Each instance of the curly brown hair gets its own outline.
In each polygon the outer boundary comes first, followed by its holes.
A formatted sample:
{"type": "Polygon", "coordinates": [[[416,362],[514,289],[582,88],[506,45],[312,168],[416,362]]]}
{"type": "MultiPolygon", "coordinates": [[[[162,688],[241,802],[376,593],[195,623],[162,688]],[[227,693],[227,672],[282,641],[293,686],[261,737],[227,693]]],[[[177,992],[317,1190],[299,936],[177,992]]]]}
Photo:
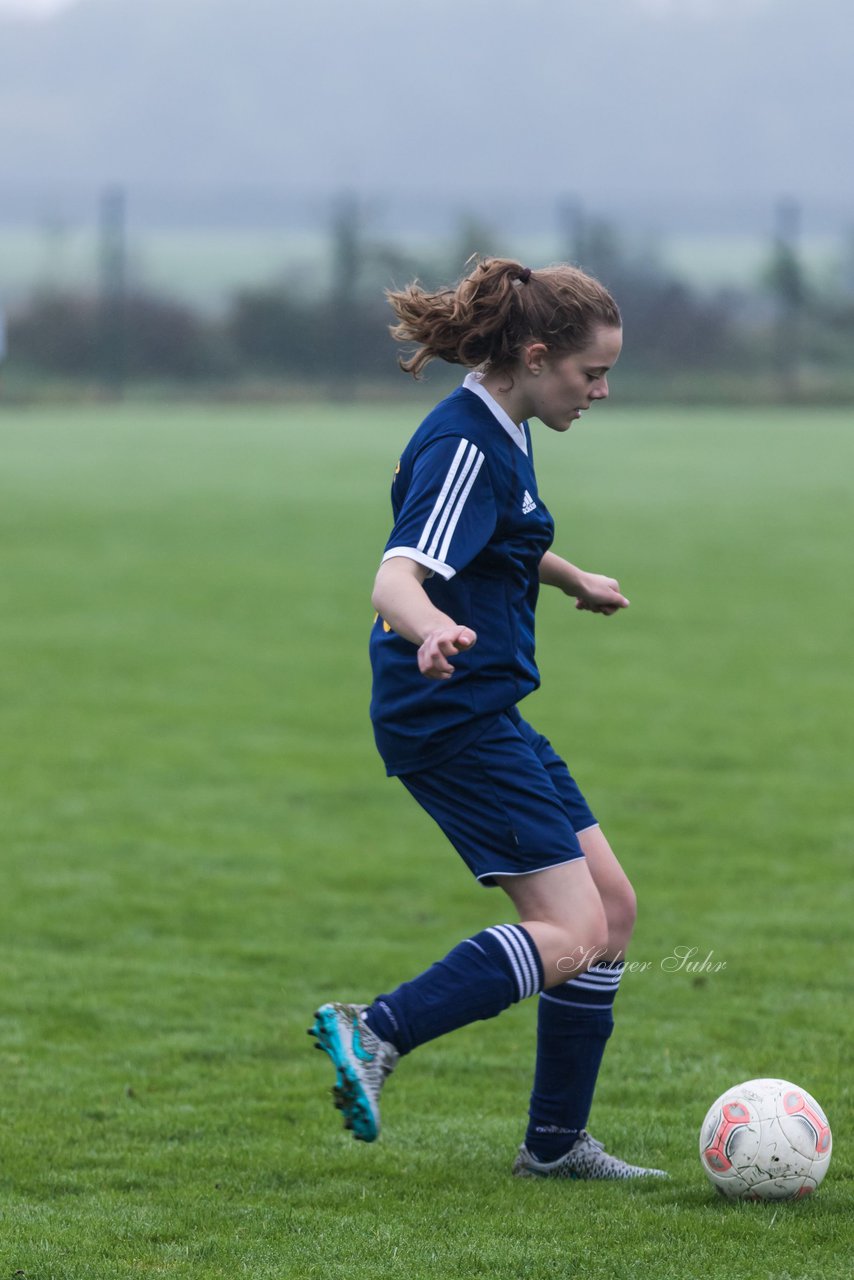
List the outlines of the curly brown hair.
{"type": "Polygon", "coordinates": [[[509,369],[518,359],[522,346],[533,341],[543,342],[558,355],[581,350],[588,344],[595,326],[621,327],[620,309],[602,284],[578,268],[562,263],[533,271],[510,259],[485,257],[455,287],[426,292],[416,281],[399,291],[387,290],[385,294],[399,321],[388,329],[397,341],[417,344],[410,357],[399,356],[400,368],[418,378],[429,361],[435,358],[470,368],[509,369]]]}

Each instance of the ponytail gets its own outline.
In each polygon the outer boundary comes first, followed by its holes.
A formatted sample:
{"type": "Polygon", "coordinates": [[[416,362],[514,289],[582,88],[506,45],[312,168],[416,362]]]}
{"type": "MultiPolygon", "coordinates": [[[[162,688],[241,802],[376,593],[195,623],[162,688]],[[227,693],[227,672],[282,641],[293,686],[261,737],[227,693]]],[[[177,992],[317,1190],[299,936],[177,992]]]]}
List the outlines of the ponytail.
{"type": "Polygon", "coordinates": [[[474,269],[456,287],[427,292],[415,282],[403,289],[385,294],[399,321],[389,331],[397,341],[417,344],[413,355],[399,358],[400,368],[418,378],[430,360],[437,358],[469,368],[509,369],[518,358],[524,344],[540,340],[556,353],[576,351],[587,345],[595,326],[620,327],[621,319],[616,303],[600,283],[577,268],[562,264],[534,271],[513,260],[495,258],[478,261],[474,269]]]}

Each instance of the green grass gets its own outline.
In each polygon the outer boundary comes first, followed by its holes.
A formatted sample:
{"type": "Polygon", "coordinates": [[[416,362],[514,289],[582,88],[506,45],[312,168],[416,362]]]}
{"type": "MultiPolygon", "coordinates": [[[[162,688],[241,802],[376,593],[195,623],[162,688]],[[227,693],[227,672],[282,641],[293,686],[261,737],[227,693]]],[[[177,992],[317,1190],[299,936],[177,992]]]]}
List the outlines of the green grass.
{"type": "Polygon", "coordinates": [[[56,1280],[138,1277],[507,1278],[811,1280],[850,1277],[852,988],[850,558],[852,443],[849,413],[600,411],[568,437],[538,435],[540,486],[559,523],[558,547],[584,566],[618,574],[633,608],[611,621],[577,614],[562,597],[542,599],[540,648],[544,687],[529,713],[567,755],[640,892],[641,918],[631,958],[650,967],[625,978],[591,1128],[627,1157],[666,1165],[668,1185],[527,1185],[507,1176],[524,1121],[532,1063],[533,1003],[423,1048],[401,1067],[385,1095],[383,1139],[373,1148],[351,1142],[328,1103],[329,1070],[303,1033],[315,1004],[331,995],[365,999],[412,974],[479,927],[509,916],[500,894],[481,891],[400,786],[384,778],[367,727],[369,587],[387,528],[387,486],[398,450],[419,414],[410,408],[100,408],[0,414],[0,673],[3,864],[0,930],[0,1275],[56,1280]],[[829,1178],[811,1204],[725,1205],[710,1192],[696,1158],[697,1131],[708,1104],[730,1083],[761,1074],[786,1074],[814,1092],[829,1113],[836,1145],[829,1178]],[[726,964],[716,973],[665,972],[661,962],[679,946],[726,964]]]}

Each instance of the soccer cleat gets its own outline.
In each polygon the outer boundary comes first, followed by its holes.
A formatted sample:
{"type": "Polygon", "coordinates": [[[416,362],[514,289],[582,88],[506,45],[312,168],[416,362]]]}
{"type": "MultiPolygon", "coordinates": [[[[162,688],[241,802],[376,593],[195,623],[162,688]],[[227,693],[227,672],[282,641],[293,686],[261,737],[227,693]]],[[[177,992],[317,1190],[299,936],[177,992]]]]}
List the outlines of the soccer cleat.
{"type": "Polygon", "coordinates": [[[317,1038],[316,1047],[324,1050],[330,1057],[336,1070],[336,1080],[332,1092],[335,1105],[344,1114],[344,1126],[353,1132],[354,1138],[368,1142],[376,1140],[380,1131],[379,1096],[386,1079],[397,1063],[399,1055],[394,1046],[375,1035],[360,1016],[367,1006],[328,1002],[316,1010],[314,1026],[307,1033],[317,1038]]]}
{"type": "Polygon", "coordinates": [[[649,1176],[661,1178],[670,1177],[665,1171],[631,1165],[607,1153],[601,1143],[582,1130],[570,1151],[552,1162],[539,1162],[522,1144],[513,1166],[513,1175],[520,1177],[544,1177],[586,1180],[601,1179],[625,1179],[649,1176]]]}

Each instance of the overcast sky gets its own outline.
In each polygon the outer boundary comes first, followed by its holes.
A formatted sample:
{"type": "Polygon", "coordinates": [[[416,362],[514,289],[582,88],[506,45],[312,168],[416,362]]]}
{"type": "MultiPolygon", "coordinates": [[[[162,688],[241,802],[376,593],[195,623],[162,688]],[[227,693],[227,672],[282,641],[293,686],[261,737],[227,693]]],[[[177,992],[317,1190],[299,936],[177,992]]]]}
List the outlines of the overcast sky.
{"type": "Polygon", "coordinates": [[[37,17],[55,12],[72,4],[76,0],[0,0],[0,13],[9,13],[37,17]]]}
{"type": "MultiPolygon", "coordinates": [[[[725,14],[728,9],[742,10],[768,8],[775,0],[633,0],[639,9],[665,17],[672,14],[689,12],[701,18],[725,14]]],[[[79,0],[0,0],[0,13],[5,13],[36,17],[48,15],[75,4],[79,0]]]]}
{"type": "Polygon", "coordinates": [[[513,0],[216,0],[0,0],[0,218],[26,218],[48,201],[92,204],[92,192],[119,181],[132,190],[137,213],[147,197],[155,217],[186,195],[211,207],[233,197],[257,210],[267,192],[272,219],[284,200],[313,220],[318,201],[345,190],[386,204],[389,219],[420,217],[432,229],[440,211],[463,206],[496,224],[552,225],[559,209],[579,206],[647,227],[766,225],[782,197],[802,203],[805,219],[835,231],[854,219],[854,169],[847,161],[854,110],[852,0],[513,0]],[[27,4],[32,20],[14,16],[27,4]]]}

